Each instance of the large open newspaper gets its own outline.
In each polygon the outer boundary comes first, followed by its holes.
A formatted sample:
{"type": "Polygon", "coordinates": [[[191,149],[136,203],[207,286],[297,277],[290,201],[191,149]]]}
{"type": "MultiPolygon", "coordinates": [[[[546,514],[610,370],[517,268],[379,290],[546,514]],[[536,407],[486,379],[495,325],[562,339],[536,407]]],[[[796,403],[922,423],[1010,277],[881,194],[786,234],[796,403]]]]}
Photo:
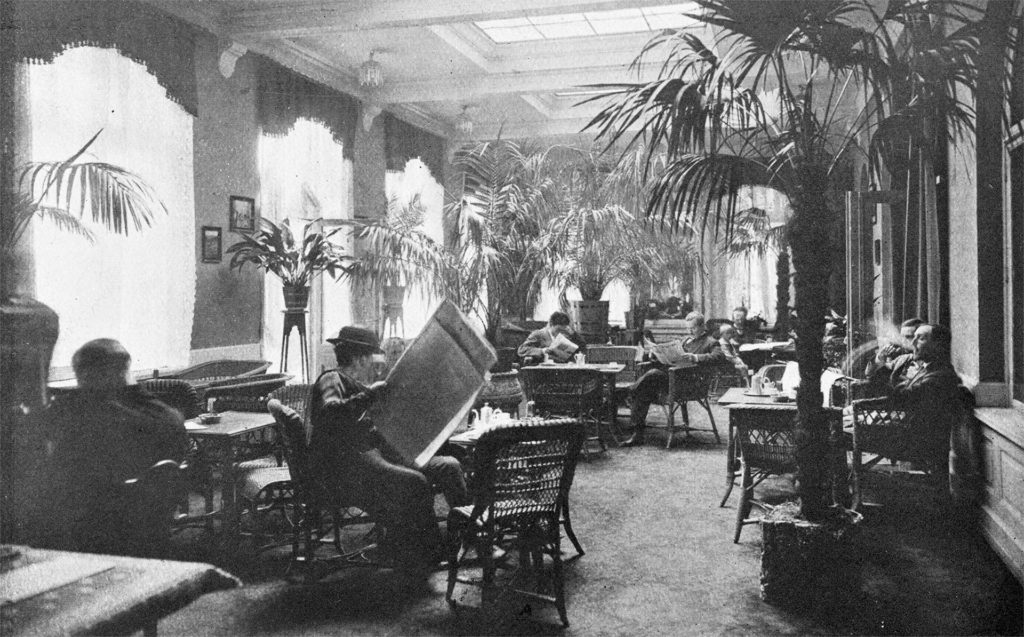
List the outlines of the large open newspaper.
{"type": "Polygon", "coordinates": [[[374,405],[370,413],[378,431],[406,460],[420,468],[428,461],[468,414],[484,384],[486,375],[497,359],[495,351],[458,308],[449,301],[443,301],[435,310],[421,332],[405,350],[387,376],[388,387],[385,399],[374,405]]]}

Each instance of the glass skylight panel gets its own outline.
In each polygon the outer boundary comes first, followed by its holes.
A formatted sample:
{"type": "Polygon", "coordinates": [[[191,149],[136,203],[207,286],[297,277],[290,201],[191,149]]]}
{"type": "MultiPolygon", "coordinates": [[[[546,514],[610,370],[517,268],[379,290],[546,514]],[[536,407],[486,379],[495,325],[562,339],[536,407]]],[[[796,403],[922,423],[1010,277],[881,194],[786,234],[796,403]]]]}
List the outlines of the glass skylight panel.
{"type": "Polygon", "coordinates": [[[475,24],[497,43],[590,36],[609,34],[640,32],[687,26],[691,21],[683,17],[682,13],[695,10],[691,3],[685,3],[642,8],[635,8],[502,19],[476,22],[475,24]]]}
{"type": "Polygon", "coordinates": [[[692,23],[691,19],[685,17],[683,13],[694,12],[696,6],[688,4],[677,4],[658,7],[643,8],[642,11],[651,29],[656,30],[670,28],[678,28],[686,26],[692,23]]]}
{"type": "Polygon", "coordinates": [[[595,34],[593,30],[582,14],[560,14],[562,15],[539,16],[529,18],[530,21],[545,38],[552,39],[588,36],[595,34]]]}
{"type": "Polygon", "coordinates": [[[588,12],[586,15],[596,34],[603,34],[637,32],[650,30],[648,24],[639,9],[625,9],[596,12],[588,12]]]}
{"type": "Polygon", "coordinates": [[[522,18],[518,18],[500,19],[476,22],[477,26],[486,31],[490,29],[524,26],[530,25],[529,19],[524,17],[522,18]]]}
{"type": "Polygon", "coordinates": [[[545,39],[543,35],[532,25],[523,26],[498,28],[491,28],[484,31],[493,40],[498,43],[502,43],[545,39]]]}

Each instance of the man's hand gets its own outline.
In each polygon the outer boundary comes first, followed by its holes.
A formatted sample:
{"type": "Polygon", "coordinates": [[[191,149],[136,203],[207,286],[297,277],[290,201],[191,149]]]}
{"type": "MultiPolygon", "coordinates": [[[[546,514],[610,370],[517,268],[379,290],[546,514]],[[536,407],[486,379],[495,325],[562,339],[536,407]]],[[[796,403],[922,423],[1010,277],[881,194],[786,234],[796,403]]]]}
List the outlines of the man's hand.
{"type": "Polygon", "coordinates": [[[381,396],[385,391],[387,387],[387,383],[384,381],[377,381],[370,385],[367,389],[368,393],[375,398],[381,396]]]}
{"type": "Polygon", "coordinates": [[[902,350],[901,346],[891,343],[878,349],[875,359],[876,364],[881,365],[898,355],[902,350]]]}
{"type": "Polygon", "coordinates": [[[695,354],[687,353],[682,355],[681,362],[697,363],[697,357],[695,354]]]}

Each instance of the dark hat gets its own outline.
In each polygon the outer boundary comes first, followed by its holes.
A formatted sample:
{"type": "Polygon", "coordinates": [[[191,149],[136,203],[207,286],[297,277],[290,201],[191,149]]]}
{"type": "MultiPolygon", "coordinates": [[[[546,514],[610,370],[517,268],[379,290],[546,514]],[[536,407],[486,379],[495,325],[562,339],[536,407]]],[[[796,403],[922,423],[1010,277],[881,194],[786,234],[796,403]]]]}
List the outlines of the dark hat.
{"type": "Polygon", "coordinates": [[[353,326],[345,326],[339,332],[337,338],[328,338],[327,341],[335,345],[343,344],[348,346],[360,348],[371,351],[375,353],[384,353],[380,346],[379,340],[373,332],[367,329],[353,326]]]}

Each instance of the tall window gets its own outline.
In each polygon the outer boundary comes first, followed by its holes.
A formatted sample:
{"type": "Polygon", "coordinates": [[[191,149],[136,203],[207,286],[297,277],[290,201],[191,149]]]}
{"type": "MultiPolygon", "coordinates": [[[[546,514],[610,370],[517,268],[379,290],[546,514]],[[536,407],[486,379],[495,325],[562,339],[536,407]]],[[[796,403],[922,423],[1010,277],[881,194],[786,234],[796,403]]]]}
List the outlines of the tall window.
{"type": "Polygon", "coordinates": [[[68,50],[49,65],[28,65],[28,115],[31,134],[30,158],[39,162],[67,159],[101,128],[102,132],[88,152],[89,158],[123,167],[141,176],[154,188],[170,213],[153,219],[153,226],[127,236],[111,234],[87,220],[96,237],[95,243],[62,232],[47,222],[37,222],[33,232],[37,298],[53,308],[60,316],[60,334],[53,357],[53,367],[69,366],[72,353],[87,340],[104,336],[119,339],[133,356],[133,367],[140,370],[188,365],[195,293],[195,224],[193,188],[192,118],[168,99],[164,90],[144,67],[109,49],[84,47],[68,50]]]}
{"type": "Polygon", "coordinates": [[[1024,42],[1019,42],[1012,57],[1012,84],[1007,106],[1009,119],[1013,123],[1006,140],[1008,149],[1006,181],[1008,185],[1008,201],[1003,204],[1010,214],[1013,278],[1013,288],[1009,291],[1012,304],[1012,349],[1013,377],[1012,398],[1024,402],[1024,42]]]}
{"type": "MultiPolygon", "coordinates": [[[[278,137],[265,135],[261,136],[259,152],[261,187],[260,214],[276,223],[287,219],[300,242],[304,225],[313,219],[324,218],[328,227],[336,220],[351,218],[352,194],[352,163],[344,158],[341,145],[335,141],[326,126],[300,118],[288,135],[278,137]]],[[[313,372],[318,369],[315,362],[318,345],[351,322],[351,299],[349,282],[344,278],[337,282],[328,277],[321,277],[312,287],[308,323],[310,355],[313,372]]],[[[263,334],[263,354],[265,359],[280,364],[284,304],[280,279],[268,275],[265,287],[263,334]]],[[[287,368],[291,373],[300,369],[298,338],[293,331],[287,368]]],[[[333,236],[335,241],[346,246],[346,253],[351,254],[352,247],[348,231],[342,231],[333,236]]]]}
{"type": "MultiPolygon", "coordinates": [[[[431,174],[429,168],[418,158],[408,160],[403,171],[387,171],[385,181],[385,191],[389,201],[403,209],[419,209],[422,213],[421,230],[435,241],[443,243],[443,215],[444,189],[431,174]]],[[[407,286],[402,321],[399,326],[399,335],[404,331],[404,337],[410,338],[418,334],[426,324],[427,313],[436,301],[422,285],[407,286]]],[[[390,325],[385,333],[390,335],[390,325]]]]}

